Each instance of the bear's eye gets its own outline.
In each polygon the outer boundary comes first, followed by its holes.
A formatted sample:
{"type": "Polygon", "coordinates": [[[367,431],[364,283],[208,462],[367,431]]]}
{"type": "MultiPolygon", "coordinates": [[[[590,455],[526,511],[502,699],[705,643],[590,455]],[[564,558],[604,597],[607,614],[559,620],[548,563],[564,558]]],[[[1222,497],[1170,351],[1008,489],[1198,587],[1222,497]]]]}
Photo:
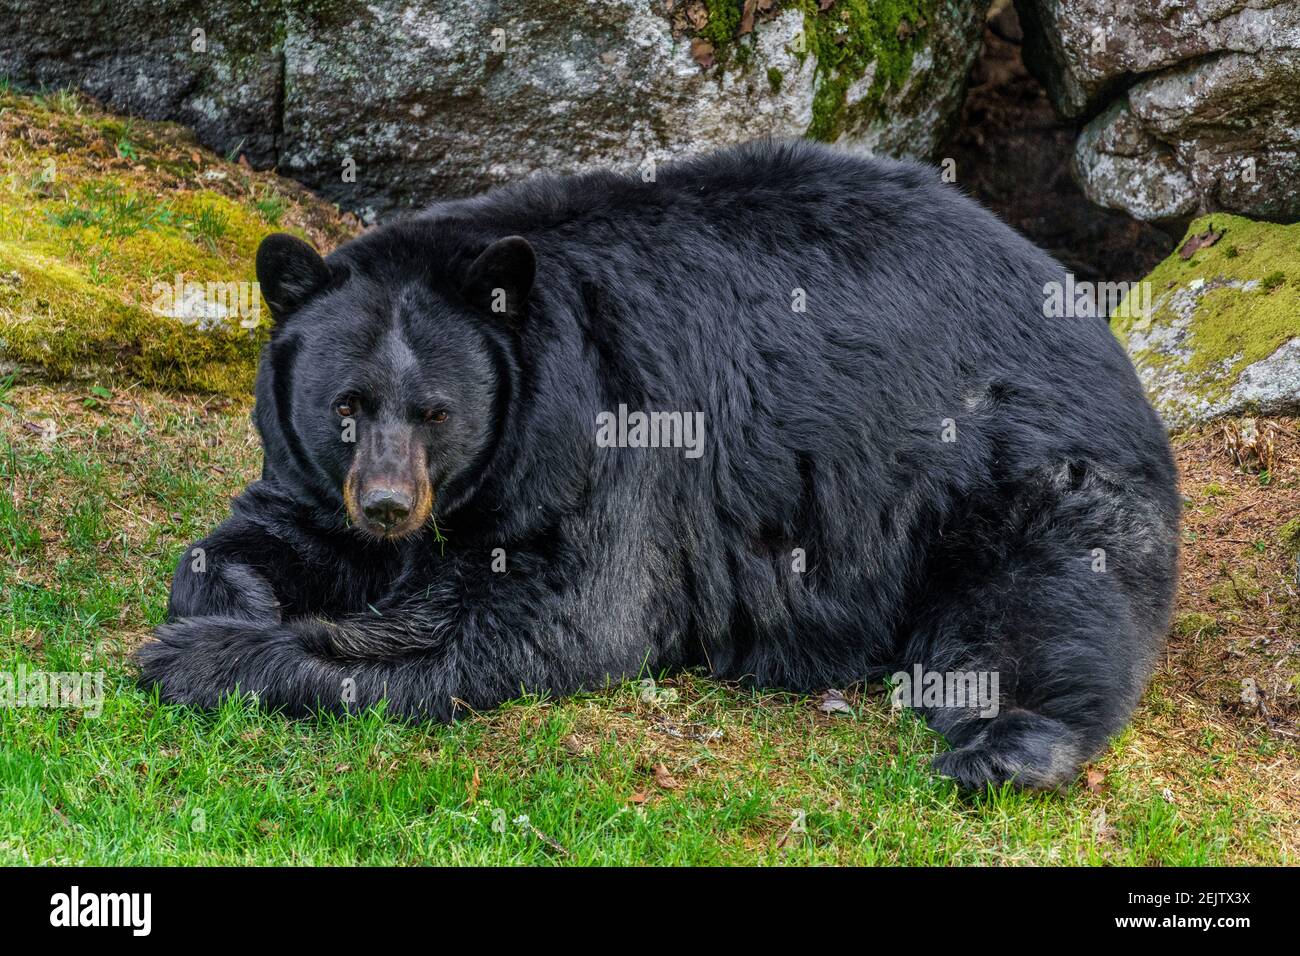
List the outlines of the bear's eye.
{"type": "Polygon", "coordinates": [[[359,407],[359,400],[354,396],[349,396],[340,400],[335,407],[335,412],[341,417],[347,418],[353,416],[359,407]]]}
{"type": "Polygon", "coordinates": [[[423,420],[427,423],[431,423],[440,424],[446,421],[448,417],[448,412],[444,409],[432,409],[424,411],[423,420]]]}

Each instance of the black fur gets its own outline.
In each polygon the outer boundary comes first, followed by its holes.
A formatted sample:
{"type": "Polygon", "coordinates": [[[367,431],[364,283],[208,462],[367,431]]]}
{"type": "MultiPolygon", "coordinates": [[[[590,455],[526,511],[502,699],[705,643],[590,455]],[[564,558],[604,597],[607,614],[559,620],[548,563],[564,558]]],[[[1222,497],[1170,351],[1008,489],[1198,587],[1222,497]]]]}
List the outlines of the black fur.
{"type": "Polygon", "coordinates": [[[954,746],[936,765],[962,784],[1060,785],[1128,720],[1166,630],[1174,586],[1179,498],[1166,436],[1104,320],[1043,318],[1044,283],[1064,280],[1059,265],[922,166],[857,158],[808,144],[755,144],[660,169],[656,182],[606,173],[530,180],[369,232],[324,260],[272,238],[265,265],[277,321],[259,372],[255,418],[265,444],[265,474],[235,501],[234,514],[203,542],[203,572],[183,554],[165,623],[139,654],[143,682],[168,700],[210,707],[237,687],[293,714],[387,702],[390,713],[442,720],[530,692],[565,693],[659,670],[700,664],[719,677],[809,692],[906,669],[998,671],[1003,710],[992,720],[944,707],[924,711],[954,746]],[[352,528],[340,491],[361,445],[341,442],[335,404],[345,391],[424,450],[441,546],[431,527],[396,541],[352,528]],[[704,412],[703,457],[672,449],[597,448],[596,415],[618,408],[704,412]],[[493,313],[483,297],[496,287],[507,292],[507,309],[493,313]],[[422,423],[435,403],[451,414],[440,426],[422,423]],[[791,311],[796,288],[806,291],[807,312],[791,311]],[[495,548],[505,549],[506,573],[492,571],[495,548]],[[806,553],[806,572],[792,571],[794,548],[806,553]],[[1094,571],[1094,549],[1105,549],[1106,571],[1094,571]],[[948,419],[958,440],[941,440],[948,419]]]}

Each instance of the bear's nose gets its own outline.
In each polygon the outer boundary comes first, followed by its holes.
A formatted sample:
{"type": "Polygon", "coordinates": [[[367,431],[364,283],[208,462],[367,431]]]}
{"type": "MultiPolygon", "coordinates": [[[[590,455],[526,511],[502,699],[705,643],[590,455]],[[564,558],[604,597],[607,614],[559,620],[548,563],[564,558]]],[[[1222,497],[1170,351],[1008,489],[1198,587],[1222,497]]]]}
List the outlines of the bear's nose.
{"type": "Polygon", "coordinates": [[[367,492],[362,499],[362,510],[368,520],[388,530],[397,525],[407,517],[410,512],[411,502],[410,496],[392,488],[382,488],[367,492]]]}

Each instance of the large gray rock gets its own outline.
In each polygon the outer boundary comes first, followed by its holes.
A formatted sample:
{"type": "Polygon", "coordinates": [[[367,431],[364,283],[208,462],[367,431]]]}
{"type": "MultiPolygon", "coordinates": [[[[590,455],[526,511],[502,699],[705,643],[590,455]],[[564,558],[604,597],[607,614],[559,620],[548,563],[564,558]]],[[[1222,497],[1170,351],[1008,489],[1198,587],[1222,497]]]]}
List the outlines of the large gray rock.
{"type": "Polygon", "coordinates": [[[22,85],[45,87],[77,86],[118,112],[158,120],[176,120],[194,128],[199,141],[224,153],[237,150],[261,168],[275,164],[282,78],[281,58],[272,43],[273,7],[258,0],[215,2],[175,0],[0,0],[0,74],[22,85]]]}
{"type": "Polygon", "coordinates": [[[1231,52],[1250,54],[1300,48],[1300,6],[1293,0],[1150,0],[1130,3],[1113,0],[1015,0],[1025,32],[1025,56],[1028,64],[1042,79],[1058,111],[1070,118],[1094,112],[1133,76],[1156,73],[1207,56],[1231,52]]]}
{"type": "Polygon", "coordinates": [[[1210,210],[1229,210],[1267,219],[1290,219],[1300,216],[1300,49],[1252,54],[1223,54],[1155,75],[1131,87],[1126,96],[1085,128],[1076,146],[1075,165],[1088,196],[1102,205],[1122,208],[1145,220],[1172,219],[1210,210]]]}
{"type": "Polygon", "coordinates": [[[923,0],[923,14],[890,22],[884,9],[846,3],[823,10],[815,0],[551,0],[505,0],[488,4],[463,0],[377,0],[369,3],[314,0],[117,0],[0,0],[0,71],[22,84],[78,85],[115,110],[191,124],[203,142],[222,152],[241,151],[257,166],[274,166],[367,217],[439,197],[466,194],[538,171],[573,171],[598,166],[636,166],[759,136],[819,135],[858,150],[931,158],[957,116],[970,63],[978,52],[986,0],[923,0]]]}
{"type": "Polygon", "coordinates": [[[1121,5],[1113,0],[1016,0],[1026,29],[1026,59],[1046,86],[1057,110],[1069,118],[1091,118],[1076,147],[1076,170],[1087,195],[1096,202],[1147,220],[1180,220],[1201,212],[1224,210],[1271,219],[1300,218],[1300,3],[1295,0],[1160,0],[1121,5]]]}

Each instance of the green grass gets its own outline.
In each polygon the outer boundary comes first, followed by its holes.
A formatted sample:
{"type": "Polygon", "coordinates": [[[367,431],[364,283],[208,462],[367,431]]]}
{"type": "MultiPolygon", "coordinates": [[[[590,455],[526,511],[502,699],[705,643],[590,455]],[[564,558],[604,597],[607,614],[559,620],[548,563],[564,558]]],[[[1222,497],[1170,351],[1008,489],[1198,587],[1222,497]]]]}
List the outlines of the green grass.
{"type": "Polygon", "coordinates": [[[216,714],[163,705],[135,687],[128,653],[163,616],[171,567],[182,548],[223,516],[229,499],[258,471],[259,455],[242,403],[222,405],[138,390],[18,384],[0,395],[0,603],[0,668],[104,673],[103,712],[0,707],[0,863],[127,864],[437,863],[806,864],[1098,863],[1179,865],[1292,860],[1296,834],[1275,774],[1256,772],[1264,764],[1295,768],[1294,753],[1210,721],[1172,743],[1161,722],[1189,719],[1179,688],[1158,680],[1138,721],[1095,766],[1098,785],[1052,794],[1001,792],[965,798],[926,766],[944,742],[909,713],[892,711],[881,688],[850,693],[853,714],[825,715],[809,699],[743,690],[691,674],[660,677],[661,694],[645,694],[637,683],[562,701],[526,699],[451,726],[399,726],[372,712],[355,718],[292,721],[232,700],[216,714]]]}
{"type": "Polygon", "coordinates": [[[286,199],[268,188],[252,204],[267,225],[274,227],[279,225],[289,205],[286,199]]]}
{"type": "Polygon", "coordinates": [[[641,755],[657,745],[652,730],[599,734],[585,750],[564,745],[593,718],[637,700],[632,688],[557,705],[521,701],[500,718],[470,720],[448,728],[412,729],[395,726],[376,713],[341,721],[292,722],[266,716],[236,701],[207,716],[159,706],[120,683],[97,720],[43,711],[6,721],[6,734],[21,738],[0,759],[5,805],[0,860],[12,863],[546,863],[657,864],[790,863],[932,864],[1026,862],[1210,864],[1225,858],[1226,834],[1246,807],[1226,806],[1191,827],[1159,796],[1118,798],[1112,820],[1068,797],[1000,793],[964,802],[918,761],[937,745],[916,720],[904,717],[886,729],[845,717],[822,727],[799,701],[769,701],[713,686],[682,709],[709,716],[709,725],[756,742],[750,773],[738,774],[702,742],[673,760],[681,790],[657,791],[641,755]],[[628,797],[648,791],[651,797],[637,806],[628,797]]]}

